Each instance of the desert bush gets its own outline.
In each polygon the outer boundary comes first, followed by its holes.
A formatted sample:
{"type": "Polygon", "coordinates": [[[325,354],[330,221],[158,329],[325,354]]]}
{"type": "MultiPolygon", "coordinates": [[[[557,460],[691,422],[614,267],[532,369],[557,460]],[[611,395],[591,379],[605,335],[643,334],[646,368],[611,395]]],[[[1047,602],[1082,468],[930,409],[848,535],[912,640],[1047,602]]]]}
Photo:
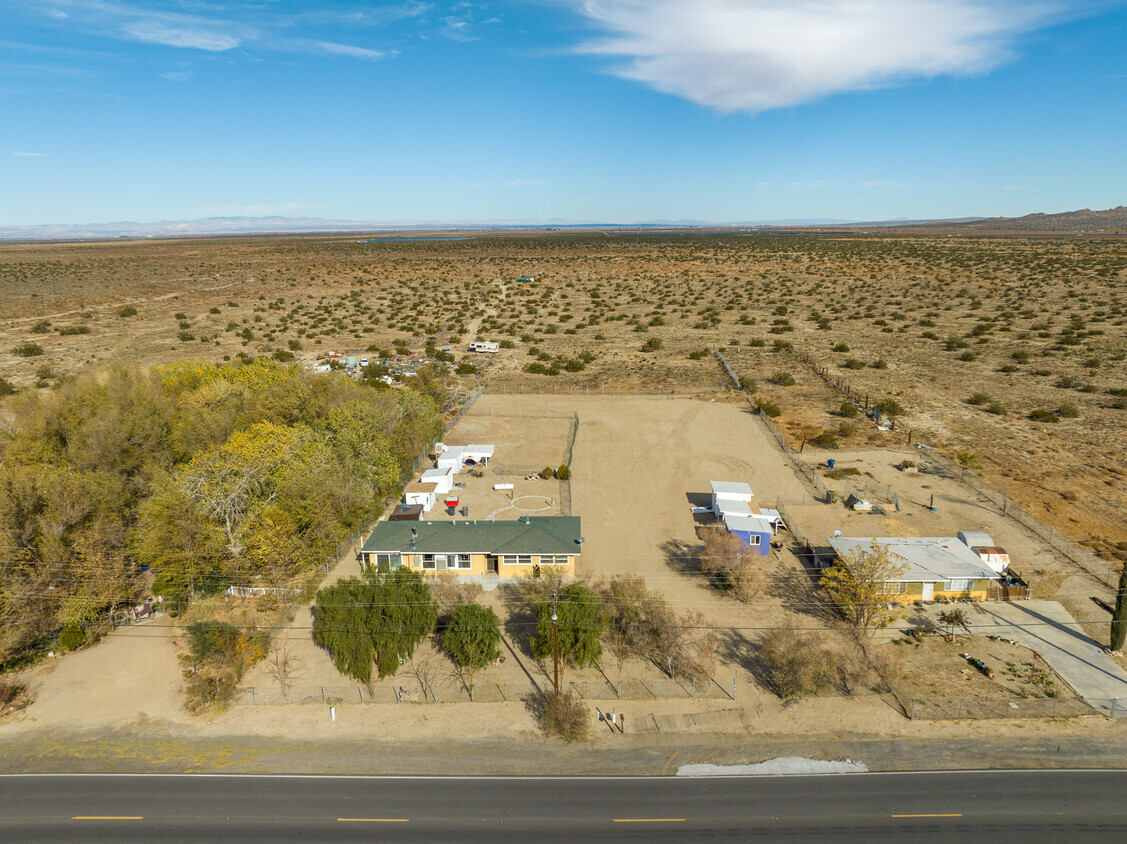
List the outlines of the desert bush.
{"type": "Polygon", "coordinates": [[[782,411],[778,404],[771,400],[764,398],[756,399],[756,407],[767,416],[771,418],[776,418],[781,415],[782,411]]]}
{"type": "Polygon", "coordinates": [[[6,378],[0,377],[0,397],[1,397],[13,394],[17,391],[16,387],[8,380],[6,378]]]}
{"type": "Polygon", "coordinates": [[[1041,408],[1030,411],[1028,416],[1030,420],[1045,423],[1059,423],[1060,419],[1053,411],[1041,408]]]}
{"type": "Polygon", "coordinates": [[[847,421],[842,421],[838,427],[838,435],[843,438],[848,438],[853,436],[857,431],[857,427],[854,423],[847,421]]]}
{"type": "Polygon", "coordinates": [[[0,715],[19,710],[27,706],[31,701],[30,691],[26,683],[13,679],[0,679],[0,715]]]}
{"type": "Polygon", "coordinates": [[[834,664],[831,656],[813,635],[791,628],[777,628],[767,633],[760,641],[757,652],[764,673],[772,689],[783,699],[795,699],[812,696],[830,687],[834,677],[834,664]]]}
{"type": "Polygon", "coordinates": [[[58,333],[62,336],[87,335],[91,333],[90,327],[81,325],[79,326],[67,326],[58,329],[58,333]]]}
{"type": "Polygon", "coordinates": [[[839,342],[832,347],[832,351],[836,353],[846,353],[851,350],[847,343],[839,342]]]}
{"type": "Polygon", "coordinates": [[[788,372],[784,371],[777,371],[767,380],[771,383],[778,386],[793,386],[796,382],[794,376],[788,372]]]}
{"type": "Polygon", "coordinates": [[[876,369],[880,370],[884,370],[888,368],[886,361],[882,359],[878,359],[870,364],[870,367],[876,369]]]}
{"type": "Polygon", "coordinates": [[[896,417],[902,415],[905,411],[896,399],[888,397],[873,404],[873,409],[880,412],[884,415],[896,417]]]}
{"type": "Polygon", "coordinates": [[[812,445],[822,448],[832,449],[837,448],[838,443],[836,438],[830,431],[823,431],[808,441],[812,445]]]}
{"type": "Polygon", "coordinates": [[[649,337],[641,347],[641,351],[646,352],[653,352],[661,349],[663,345],[663,341],[659,338],[655,337],[649,337]]]}
{"type": "Polygon", "coordinates": [[[44,351],[41,346],[33,342],[26,342],[11,349],[11,353],[19,357],[30,357],[43,355],[44,351]]]}
{"type": "Polygon", "coordinates": [[[708,349],[699,349],[692,351],[688,355],[689,360],[699,360],[708,357],[709,353],[708,349]]]}
{"type": "Polygon", "coordinates": [[[539,474],[542,479],[549,479],[553,478],[554,474],[554,470],[550,467],[544,467],[539,474]]]}
{"type": "Polygon", "coordinates": [[[865,366],[864,362],[855,358],[849,358],[841,364],[843,368],[854,370],[863,370],[865,366]]]}
{"type": "MultiPolygon", "coordinates": [[[[776,340],[773,345],[772,350],[775,353],[779,353],[793,351],[793,345],[790,341],[776,340]]],[[[750,345],[754,345],[754,341],[753,343],[750,345]]]]}
{"type": "Polygon", "coordinates": [[[991,401],[984,409],[989,413],[1000,416],[1005,415],[1007,411],[1004,405],[997,401],[991,401]]]}
{"type": "Polygon", "coordinates": [[[40,320],[33,325],[30,330],[32,334],[46,334],[49,330],[51,326],[50,322],[46,320],[40,320]]]}
{"type": "Polygon", "coordinates": [[[540,725],[546,735],[559,738],[568,743],[572,743],[586,740],[589,734],[589,725],[590,714],[580,699],[569,690],[562,694],[549,694],[540,696],[540,725]]]}
{"type": "Polygon", "coordinates": [[[739,376],[739,386],[750,395],[754,395],[758,390],[758,383],[753,379],[746,376],[739,376]]]}
{"type": "Polygon", "coordinates": [[[132,306],[125,306],[118,310],[117,315],[122,318],[128,318],[137,315],[138,312],[136,308],[132,306]]]}
{"type": "Polygon", "coordinates": [[[1079,409],[1074,404],[1066,403],[1056,409],[1055,413],[1062,418],[1078,418],[1080,415],[1079,409]]]}
{"type": "Polygon", "coordinates": [[[838,415],[844,418],[849,419],[855,418],[859,412],[856,406],[851,401],[844,401],[839,406],[838,411],[838,415]]]}
{"type": "Polygon", "coordinates": [[[460,375],[474,375],[478,373],[478,368],[473,363],[466,361],[462,361],[457,366],[455,372],[460,375]]]}
{"type": "Polygon", "coordinates": [[[977,392],[967,399],[967,403],[976,406],[981,406],[986,405],[993,401],[992,397],[987,394],[981,392],[977,392]]]}
{"type": "Polygon", "coordinates": [[[555,476],[557,479],[566,481],[570,479],[570,470],[567,464],[561,464],[555,471],[555,476]]]}

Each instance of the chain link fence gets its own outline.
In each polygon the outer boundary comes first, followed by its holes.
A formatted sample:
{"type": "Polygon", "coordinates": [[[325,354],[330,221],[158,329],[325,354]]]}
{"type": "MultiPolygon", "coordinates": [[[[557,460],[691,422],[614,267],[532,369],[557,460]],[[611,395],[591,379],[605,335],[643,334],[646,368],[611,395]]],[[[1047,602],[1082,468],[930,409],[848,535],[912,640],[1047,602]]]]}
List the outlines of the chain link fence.
{"type": "MultiPolygon", "coordinates": [[[[296,685],[242,688],[233,703],[243,706],[316,703],[329,705],[371,703],[407,703],[430,704],[477,702],[497,703],[518,700],[529,694],[543,694],[551,691],[551,682],[496,683],[492,682],[454,683],[438,683],[424,687],[421,683],[405,680],[404,684],[363,684],[315,686],[296,685]]],[[[626,680],[615,683],[608,681],[574,681],[561,683],[561,691],[571,690],[583,700],[624,700],[715,699],[736,700],[738,691],[735,677],[728,685],[714,679],[702,682],[677,678],[659,678],[650,680],[626,680]]]]}
{"type": "MultiPolygon", "coordinates": [[[[969,699],[930,699],[908,698],[904,704],[908,717],[913,720],[967,720],[1068,718],[1099,715],[1091,705],[1079,698],[1033,698],[1004,701],[985,701],[969,699]]],[[[1127,718],[1127,700],[1118,701],[1116,718],[1127,718]]]]}

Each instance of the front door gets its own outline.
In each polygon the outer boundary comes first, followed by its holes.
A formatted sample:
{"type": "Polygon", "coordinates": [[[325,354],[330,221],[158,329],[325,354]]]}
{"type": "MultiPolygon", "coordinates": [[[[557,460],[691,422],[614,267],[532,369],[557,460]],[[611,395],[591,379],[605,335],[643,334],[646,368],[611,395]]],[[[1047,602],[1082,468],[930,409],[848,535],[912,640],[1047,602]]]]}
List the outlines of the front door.
{"type": "Polygon", "coordinates": [[[927,601],[933,600],[934,584],[929,582],[922,585],[922,600],[927,601]]]}
{"type": "Polygon", "coordinates": [[[498,557],[489,557],[487,560],[487,573],[497,574],[499,573],[498,562],[498,557]]]}

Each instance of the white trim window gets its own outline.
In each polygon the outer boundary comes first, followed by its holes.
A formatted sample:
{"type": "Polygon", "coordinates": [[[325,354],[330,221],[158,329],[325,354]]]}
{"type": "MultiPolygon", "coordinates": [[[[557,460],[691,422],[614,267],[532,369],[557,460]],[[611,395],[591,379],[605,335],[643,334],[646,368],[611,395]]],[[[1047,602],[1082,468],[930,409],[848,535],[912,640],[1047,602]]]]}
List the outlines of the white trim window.
{"type": "Polygon", "coordinates": [[[421,555],[421,567],[425,570],[436,570],[436,555],[432,553],[425,553],[421,555]]]}
{"type": "Polygon", "coordinates": [[[539,565],[567,565],[569,561],[569,556],[565,554],[547,555],[539,555],[539,565]]]}
{"type": "Polygon", "coordinates": [[[944,591],[951,592],[968,592],[972,590],[973,586],[973,579],[964,579],[951,579],[947,581],[944,586],[944,591]]]}
{"type": "Polygon", "coordinates": [[[448,556],[448,568],[465,569],[470,569],[472,565],[471,555],[460,553],[458,554],[452,554],[448,556]]]}
{"type": "Polygon", "coordinates": [[[508,554],[504,555],[500,555],[501,564],[507,566],[528,566],[532,565],[532,555],[524,554],[508,554]]]}
{"type": "Polygon", "coordinates": [[[753,533],[749,535],[748,541],[749,547],[754,547],[759,548],[761,541],[761,535],[753,533]]]}
{"type": "Polygon", "coordinates": [[[904,594],[906,585],[903,581],[890,581],[883,583],[883,594],[890,595],[895,595],[904,594]]]}

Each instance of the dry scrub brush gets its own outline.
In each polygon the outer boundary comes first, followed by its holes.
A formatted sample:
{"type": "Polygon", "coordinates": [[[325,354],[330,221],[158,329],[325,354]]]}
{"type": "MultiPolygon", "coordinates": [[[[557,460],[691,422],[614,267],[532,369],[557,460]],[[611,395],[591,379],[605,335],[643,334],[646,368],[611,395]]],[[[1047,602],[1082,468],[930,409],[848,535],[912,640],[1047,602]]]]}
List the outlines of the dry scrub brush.
{"type": "Polygon", "coordinates": [[[736,535],[720,527],[711,527],[705,530],[705,543],[700,555],[701,569],[717,587],[728,591],[739,600],[749,602],[758,596],[764,588],[765,577],[758,565],[760,557],[736,535]]]}

